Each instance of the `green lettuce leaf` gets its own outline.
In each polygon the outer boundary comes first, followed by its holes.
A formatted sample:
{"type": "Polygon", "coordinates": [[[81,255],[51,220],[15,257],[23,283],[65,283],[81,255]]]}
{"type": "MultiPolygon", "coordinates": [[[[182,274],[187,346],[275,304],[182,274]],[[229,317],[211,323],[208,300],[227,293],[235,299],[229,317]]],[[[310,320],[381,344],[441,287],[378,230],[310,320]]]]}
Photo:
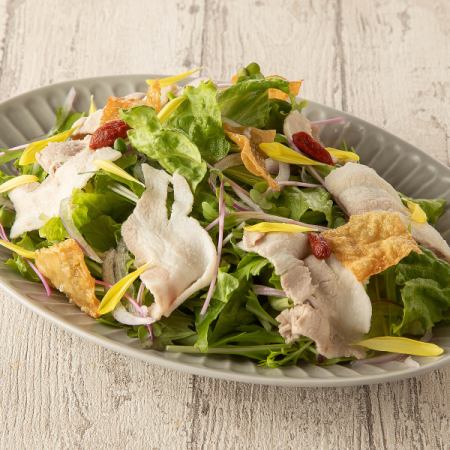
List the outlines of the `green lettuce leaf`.
{"type": "Polygon", "coordinates": [[[324,222],[332,227],[336,226],[336,220],[341,217],[338,211],[334,206],[330,195],[323,187],[317,188],[300,189],[296,187],[286,187],[279,192],[268,190],[266,182],[258,182],[250,191],[250,195],[253,201],[259,205],[266,212],[313,224],[319,224],[324,222]]]}
{"type": "Polygon", "coordinates": [[[191,141],[184,131],[170,128],[162,128],[157,117],[155,110],[146,106],[139,106],[126,111],[121,111],[121,118],[132,128],[128,133],[131,144],[140,152],[159,163],[165,170],[172,174],[176,171],[186,178],[190,183],[193,191],[206,174],[206,165],[197,146],[191,141]]]}
{"type": "Polygon", "coordinates": [[[418,335],[423,334],[437,323],[450,317],[450,265],[434,256],[432,252],[422,248],[423,254],[412,252],[396,266],[396,282],[399,286],[404,309],[402,321],[394,325],[393,330],[398,335],[408,334],[418,335]]]}
{"type": "Polygon", "coordinates": [[[72,196],[73,211],[72,216],[75,225],[91,246],[100,251],[105,251],[115,246],[117,242],[121,224],[131,212],[134,205],[130,204],[127,200],[111,192],[85,192],[81,190],[75,190],[72,196]]]}
{"type": "Polygon", "coordinates": [[[47,221],[45,225],[42,226],[39,230],[39,236],[44,239],[46,239],[50,242],[58,242],[62,241],[68,237],[67,232],[60,218],[61,217],[53,217],[47,221]]]}
{"type": "Polygon", "coordinates": [[[390,335],[414,335],[419,336],[424,334],[440,322],[450,319],[450,265],[434,256],[429,250],[422,248],[422,253],[412,252],[396,265],[377,275],[370,278],[367,291],[372,301],[373,307],[372,323],[369,336],[390,335]]]}
{"type": "Polygon", "coordinates": [[[218,98],[222,116],[235,121],[245,126],[251,126],[259,128],[266,128],[269,122],[270,108],[268,93],[268,88],[275,88],[289,94],[289,85],[287,81],[273,78],[275,79],[245,79],[235,84],[219,93],[218,98]]]}
{"type": "Polygon", "coordinates": [[[209,162],[213,163],[223,158],[229,151],[230,145],[225,136],[222,126],[221,114],[217,100],[217,87],[210,81],[202,82],[198,87],[188,86],[183,91],[183,95],[187,98],[175,112],[170,117],[167,123],[168,127],[181,130],[185,132],[200,151],[203,158],[209,162]]]}

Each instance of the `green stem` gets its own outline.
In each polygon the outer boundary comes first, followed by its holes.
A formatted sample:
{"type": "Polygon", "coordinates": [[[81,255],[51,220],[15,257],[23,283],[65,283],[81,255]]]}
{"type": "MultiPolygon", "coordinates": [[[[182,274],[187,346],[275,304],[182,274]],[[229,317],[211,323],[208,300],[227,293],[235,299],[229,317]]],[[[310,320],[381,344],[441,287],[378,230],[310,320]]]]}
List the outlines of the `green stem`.
{"type": "Polygon", "coordinates": [[[240,347],[232,346],[216,347],[210,348],[205,352],[201,352],[197,347],[193,346],[167,345],[165,350],[169,352],[182,353],[196,353],[219,354],[240,354],[261,351],[267,351],[280,350],[285,348],[289,348],[292,346],[289,344],[270,344],[266,345],[260,345],[240,347]]]}

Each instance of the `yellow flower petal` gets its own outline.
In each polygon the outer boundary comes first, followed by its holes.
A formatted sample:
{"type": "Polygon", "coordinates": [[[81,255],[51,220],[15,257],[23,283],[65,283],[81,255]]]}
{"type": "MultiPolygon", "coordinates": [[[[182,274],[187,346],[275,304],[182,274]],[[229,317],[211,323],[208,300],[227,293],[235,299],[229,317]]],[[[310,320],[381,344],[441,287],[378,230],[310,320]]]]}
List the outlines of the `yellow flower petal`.
{"type": "MultiPolygon", "coordinates": [[[[159,83],[160,87],[165,87],[178,82],[201,70],[201,68],[195,68],[177,75],[159,79],[159,83]]],[[[150,84],[155,80],[149,79],[145,81],[148,85],[152,85],[150,84]]]]}
{"type": "Polygon", "coordinates": [[[132,176],[124,170],[112,162],[103,160],[94,160],[94,165],[98,167],[98,168],[122,178],[139,184],[145,187],[145,185],[141,182],[132,176]]]}
{"type": "Polygon", "coordinates": [[[175,98],[168,102],[159,112],[157,116],[161,123],[165,123],[168,119],[173,113],[186,99],[186,97],[182,96],[175,98]]]}
{"type": "Polygon", "coordinates": [[[272,232],[300,233],[308,232],[317,231],[316,229],[298,225],[294,224],[285,223],[267,222],[261,222],[254,225],[244,227],[244,231],[250,231],[267,233],[272,232]]]}
{"type": "Polygon", "coordinates": [[[323,163],[316,161],[304,156],[290,148],[282,144],[277,142],[271,143],[261,143],[259,147],[267,156],[274,160],[283,162],[291,164],[304,165],[324,165],[323,163]]]}
{"type": "Polygon", "coordinates": [[[421,207],[420,205],[412,201],[408,200],[406,200],[406,204],[408,208],[411,213],[411,220],[415,222],[422,223],[426,223],[427,221],[427,216],[425,212],[421,207]]]}
{"type": "Polygon", "coordinates": [[[98,311],[99,315],[103,315],[113,311],[116,307],[129,288],[137,278],[151,266],[151,263],[146,263],[133,272],[129,274],[120,280],[109,289],[103,298],[99,306],[98,311]]]}
{"type": "Polygon", "coordinates": [[[94,99],[94,95],[92,95],[91,94],[90,99],[89,116],[97,111],[97,108],[94,99]]]}
{"type": "Polygon", "coordinates": [[[31,164],[36,162],[36,154],[43,150],[49,143],[56,142],[62,142],[67,140],[71,136],[75,129],[76,128],[72,128],[72,129],[62,132],[49,138],[34,142],[28,145],[22,154],[19,160],[19,165],[23,166],[24,165],[31,164]]]}
{"type": "Polygon", "coordinates": [[[372,350],[397,353],[420,356],[439,356],[445,351],[437,345],[407,338],[390,336],[384,336],[363,340],[356,344],[372,350]]]}
{"type": "Polygon", "coordinates": [[[352,161],[356,161],[357,163],[360,159],[359,155],[354,152],[346,151],[333,148],[329,147],[326,147],[326,150],[335,158],[341,161],[347,162],[352,161]]]}
{"type": "Polygon", "coordinates": [[[33,175],[21,175],[9,180],[5,182],[0,185],[0,194],[3,193],[7,192],[18,187],[22,185],[31,183],[39,181],[37,177],[33,175]]]}
{"type": "Polygon", "coordinates": [[[0,240],[0,245],[12,251],[25,258],[30,259],[34,259],[35,257],[35,252],[23,248],[17,245],[10,242],[4,240],[0,240]]]}

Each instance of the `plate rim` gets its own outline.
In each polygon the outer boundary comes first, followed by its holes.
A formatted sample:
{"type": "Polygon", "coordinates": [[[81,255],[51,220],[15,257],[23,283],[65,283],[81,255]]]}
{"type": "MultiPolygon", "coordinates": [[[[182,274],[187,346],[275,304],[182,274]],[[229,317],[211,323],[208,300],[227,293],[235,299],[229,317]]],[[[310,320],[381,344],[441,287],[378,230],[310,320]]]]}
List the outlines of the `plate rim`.
{"type": "MultiPolygon", "coordinates": [[[[153,350],[147,350],[136,348],[93,332],[71,323],[61,316],[23,294],[7,280],[0,275],[0,287],[18,302],[37,314],[64,329],[90,342],[126,356],[135,358],[144,362],[157,365],[164,368],[194,375],[250,384],[269,385],[285,387],[341,387],[377,384],[419,376],[443,367],[450,365],[450,352],[424,366],[382,373],[349,377],[316,378],[276,377],[277,369],[264,369],[275,376],[226,371],[210,367],[202,367],[184,362],[156,357],[153,350]]],[[[64,81],[42,86],[24,92],[0,102],[0,107],[8,106],[26,97],[57,88],[69,88],[73,85],[92,82],[107,83],[120,79],[132,81],[143,80],[149,77],[160,77],[168,75],[146,74],[125,74],[96,76],[64,81]]],[[[316,102],[308,100],[308,105],[318,107],[339,114],[344,113],[351,121],[379,129],[389,138],[399,143],[413,147],[420,152],[427,162],[439,166],[450,175],[450,168],[438,160],[403,139],[380,127],[344,111],[316,102]]],[[[206,358],[206,355],[199,355],[199,358],[206,358]]]]}

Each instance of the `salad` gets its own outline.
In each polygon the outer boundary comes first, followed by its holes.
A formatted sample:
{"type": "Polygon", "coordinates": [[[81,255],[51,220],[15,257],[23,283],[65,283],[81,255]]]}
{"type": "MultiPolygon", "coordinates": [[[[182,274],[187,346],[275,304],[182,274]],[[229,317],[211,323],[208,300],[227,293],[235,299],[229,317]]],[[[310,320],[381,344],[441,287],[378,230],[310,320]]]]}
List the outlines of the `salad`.
{"type": "Polygon", "coordinates": [[[311,122],[302,112],[307,102],[298,98],[302,81],[288,81],[280,76],[264,76],[255,62],[239,70],[227,85],[194,76],[196,69],[171,77],[147,80],[148,91],[110,99],[98,109],[92,96],[89,111],[73,111],[75,89],[71,89],[62,107],[57,110],[55,126],[42,139],[2,151],[0,155],[0,244],[12,252],[6,264],[26,279],[42,284],[49,297],[55,288],[87,314],[106,326],[123,328],[131,339],[139,339],[144,347],[160,351],[239,356],[271,368],[304,362],[320,365],[375,363],[405,359],[410,355],[439,356],[444,350],[430,342],[434,327],[450,321],[450,247],[433,226],[447,207],[443,199],[412,199],[397,191],[371,168],[360,163],[358,153],[343,142],[339,148],[328,147],[320,139],[321,127],[346,122],[342,116],[311,122]]]}

